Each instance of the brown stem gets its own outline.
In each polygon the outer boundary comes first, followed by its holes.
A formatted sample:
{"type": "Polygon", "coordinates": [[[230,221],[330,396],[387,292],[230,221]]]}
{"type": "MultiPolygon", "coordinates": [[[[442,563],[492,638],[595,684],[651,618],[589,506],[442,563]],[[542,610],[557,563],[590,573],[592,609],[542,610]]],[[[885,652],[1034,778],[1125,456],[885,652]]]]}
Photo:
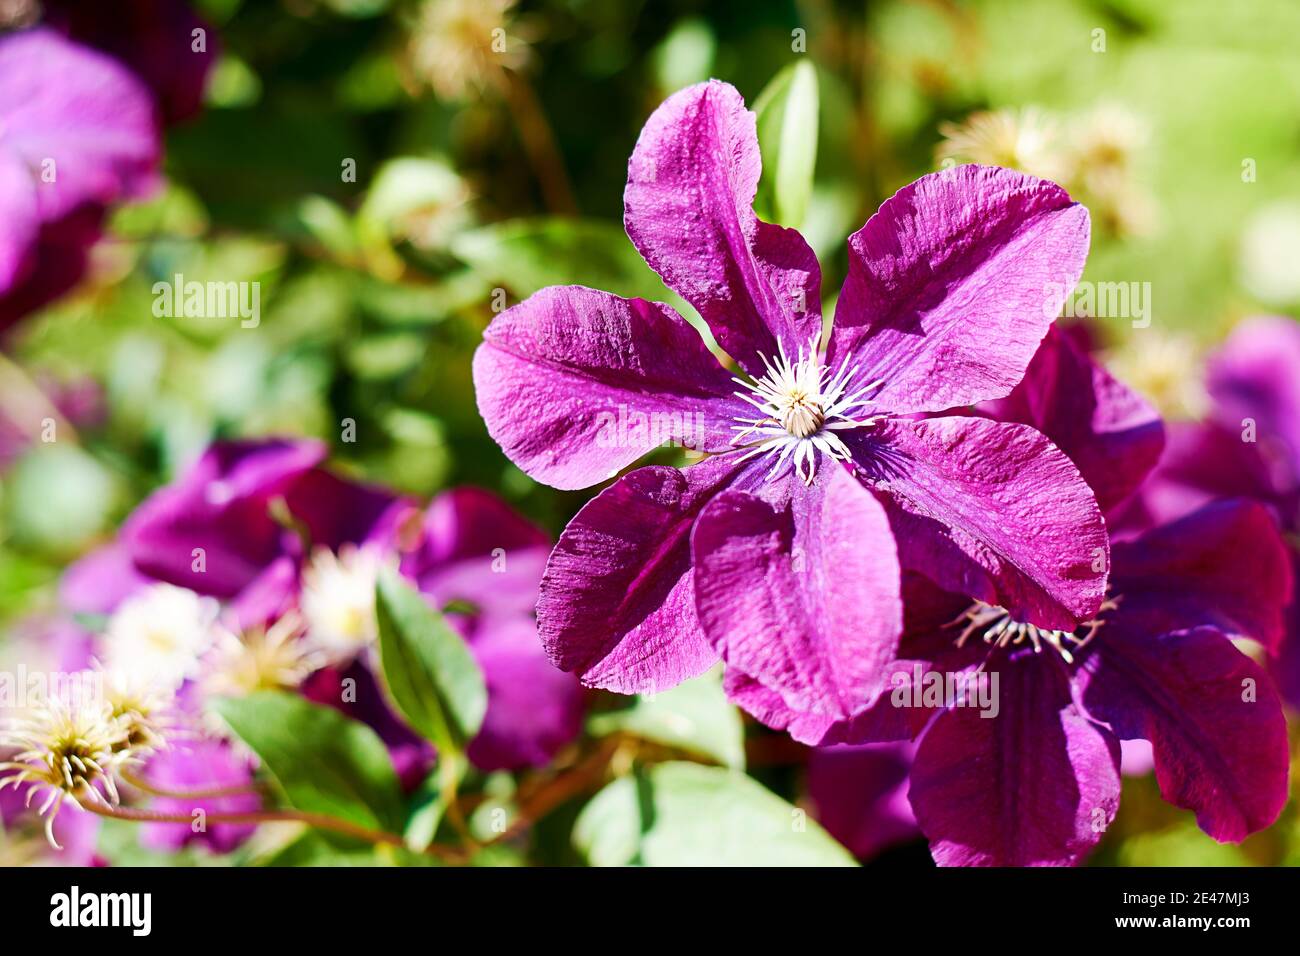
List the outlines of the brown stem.
{"type": "Polygon", "coordinates": [[[552,132],[540,103],[525,78],[511,70],[502,70],[501,88],[517,128],[526,155],[538,180],[547,207],[553,213],[563,215],[577,215],[577,207],[569,180],[552,132]]]}
{"type": "Polygon", "coordinates": [[[522,801],[518,818],[507,830],[496,837],[492,842],[497,842],[509,839],[568,801],[599,786],[603,781],[611,759],[621,743],[617,734],[605,739],[599,748],[588,757],[568,770],[554,777],[537,787],[522,801]]]}
{"type": "MultiPolygon", "coordinates": [[[[263,810],[257,811],[206,814],[206,822],[216,824],[258,824],[274,822],[300,822],[319,829],[330,830],[371,843],[405,847],[405,842],[400,836],[384,831],[373,830],[341,819],[311,812],[291,810],[263,810]]],[[[118,806],[109,806],[85,800],[82,805],[85,809],[100,816],[132,822],[193,824],[190,814],[171,813],[118,806]]],[[[458,863],[464,862],[464,855],[456,848],[431,843],[425,852],[449,862],[458,863]]]]}
{"type": "Polygon", "coordinates": [[[167,798],[198,800],[248,794],[262,794],[264,789],[254,784],[240,784],[204,789],[182,790],[172,790],[158,787],[138,776],[127,772],[121,772],[120,777],[133,788],[151,796],[167,798]]]}

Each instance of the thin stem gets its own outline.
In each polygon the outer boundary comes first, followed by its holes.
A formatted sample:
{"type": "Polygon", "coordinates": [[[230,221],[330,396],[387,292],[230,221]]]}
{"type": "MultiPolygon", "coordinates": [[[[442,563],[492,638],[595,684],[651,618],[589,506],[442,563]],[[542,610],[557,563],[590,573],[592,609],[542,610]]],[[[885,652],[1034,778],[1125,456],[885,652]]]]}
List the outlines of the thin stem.
{"type": "Polygon", "coordinates": [[[511,838],[571,799],[596,788],[603,782],[609,763],[621,744],[618,735],[612,735],[603,742],[601,747],[568,771],[560,774],[541,784],[522,801],[518,818],[509,828],[494,839],[494,843],[511,838]]]}
{"type": "MultiPolygon", "coordinates": [[[[261,810],[247,812],[211,813],[206,815],[206,822],[213,824],[258,824],[276,822],[300,822],[319,829],[330,830],[371,843],[407,847],[401,836],[383,831],[373,830],[341,819],[311,812],[291,810],[261,810]]],[[[164,812],[117,806],[110,806],[85,800],[82,805],[84,809],[101,816],[130,822],[151,823],[174,823],[192,825],[193,819],[189,814],[164,812]]],[[[464,862],[464,855],[456,849],[432,843],[425,852],[449,862],[464,862]]]]}
{"type": "Polygon", "coordinates": [[[132,787],[146,794],[157,797],[181,799],[206,799],[249,794],[260,794],[264,792],[262,788],[255,784],[240,784],[203,789],[183,790],[174,790],[158,787],[132,773],[122,771],[121,778],[132,787]]]}
{"type": "Polygon", "coordinates": [[[518,130],[525,153],[537,178],[548,209],[553,213],[564,215],[577,215],[577,207],[567,173],[553,135],[540,103],[525,78],[509,69],[502,71],[502,91],[518,130]]]}

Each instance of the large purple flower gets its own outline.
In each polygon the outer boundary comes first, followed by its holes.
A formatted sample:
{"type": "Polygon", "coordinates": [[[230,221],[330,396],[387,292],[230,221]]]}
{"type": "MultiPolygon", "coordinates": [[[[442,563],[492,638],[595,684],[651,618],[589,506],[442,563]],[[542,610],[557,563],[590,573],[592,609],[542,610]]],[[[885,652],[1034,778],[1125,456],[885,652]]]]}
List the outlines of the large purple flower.
{"type": "MultiPolygon", "coordinates": [[[[920,737],[909,797],[937,861],[944,864],[1066,864],[1081,860],[1103,834],[1118,808],[1120,740],[1143,739],[1151,742],[1157,780],[1166,800],[1196,812],[1201,827],[1215,839],[1235,841],[1273,822],[1286,799],[1288,758],[1284,719],[1267,674],[1231,642],[1246,636],[1275,651],[1283,631],[1283,609],[1291,584],[1286,551],[1269,514],[1259,504],[1237,500],[1214,503],[1114,546],[1110,597],[1095,620],[1075,629],[1046,629],[1023,622],[1004,609],[940,590],[919,575],[907,579],[907,621],[889,697],[852,721],[833,723],[788,711],[775,714],[805,740],[837,743],[920,737]]],[[[1049,336],[1028,377],[1006,403],[979,411],[1016,414],[1047,430],[1118,503],[1159,455],[1161,427],[1156,413],[1099,369],[1063,336],[1049,336]],[[1066,413],[1081,407],[1094,409],[1086,417],[1066,413]]]]}
{"type": "Polygon", "coordinates": [[[969,417],[915,417],[1006,395],[1016,384],[1082,269],[1088,245],[1088,212],[1054,184],[1001,169],[966,166],[927,176],[896,193],[849,242],[849,266],[827,352],[821,353],[820,271],[811,249],[796,232],[758,221],[752,209],[760,165],[754,117],[731,86],[714,81],[675,93],[649,118],[631,159],[625,199],[626,232],[649,264],[697,311],[744,374],[734,379],[687,322],[668,306],[579,287],[547,288],[495,319],[473,362],[479,406],[491,434],[515,463],[537,480],[569,490],[605,481],[664,441],[676,441],[710,456],[690,468],[645,467],[620,477],[583,508],[563,533],[549,560],[538,605],[539,629],[552,661],[592,685],[627,693],[667,688],[725,659],[732,682],[747,681],[794,709],[830,719],[849,718],[871,703],[900,628],[900,569],[923,567],[953,587],[1008,608],[1044,627],[1070,627],[1096,613],[1105,591],[1107,543],[1096,501],[1071,461],[1031,427],[969,417]]]}
{"type": "Polygon", "coordinates": [[[145,86],[112,58],[65,39],[50,29],[38,28],[0,37],[0,208],[4,225],[0,233],[0,328],[72,287],[84,269],[85,252],[98,236],[105,207],[115,202],[144,195],[156,185],[160,146],[152,98],[145,86]]]}

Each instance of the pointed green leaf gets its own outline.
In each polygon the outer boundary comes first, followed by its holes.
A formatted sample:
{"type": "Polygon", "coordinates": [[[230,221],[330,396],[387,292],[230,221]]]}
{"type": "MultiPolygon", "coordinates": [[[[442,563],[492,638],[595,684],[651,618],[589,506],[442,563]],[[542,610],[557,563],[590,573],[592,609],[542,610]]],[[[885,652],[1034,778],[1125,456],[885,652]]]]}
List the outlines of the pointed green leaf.
{"type": "Polygon", "coordinates": [[[219,699],[214,708],[231,729],[257,755],[280,788],[288,804],[299,810],[336,817],[371,829],[392,830],[401,826],[403,817],[401,789],[386,746],[370,728],[329,707],[320,706],[295,695],[279,691],[259,691],[244,697],[219,699]]]}
{"type": "Polygon", "coordinates": [[[787,227],[797,228],[802,225],[812,193],[818,141],[819,94],[816,71],[810,61],[803,59],[781,70],[754,102],[762,163],[762,171],[756,204],[761,215],[787,227]]]}
{"type": "Polygon", "coordinates": [[[461,753],[480,727],[487,708],[487,692],[483,675],[464,640],[415,588],[390,569],[381,575],[377,587],[376,603],[383,682],[392,701],[413,729],[435,744],[445,759],[461,753]]]}

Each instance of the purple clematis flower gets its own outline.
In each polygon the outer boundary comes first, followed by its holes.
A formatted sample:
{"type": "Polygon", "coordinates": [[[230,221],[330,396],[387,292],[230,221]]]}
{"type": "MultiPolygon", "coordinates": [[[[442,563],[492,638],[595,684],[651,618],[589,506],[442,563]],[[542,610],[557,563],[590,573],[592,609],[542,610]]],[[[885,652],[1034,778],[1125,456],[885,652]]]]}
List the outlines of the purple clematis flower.
{"type": "MultiPolygon", "coordinates": [[[[491,494],[472,488],[454,489],[436,497],[421,516],[413,503],[380,489],[348,481],[321,467],[328,451],[317,441],[276,439],[214,444],[177,482],[151,495],[126,521],[119,541],[71,567],[62,584],[65,605],[84,613],[108,613],[142,583],[159,580],[229,601],[227,612],[244,628],[266,625],[299,604],[310,549],[320,546],[336,551],[357,544],[401,560],[400,569],[439,607],[446,608],[483,668],[490,694],[484,725],[468,750],[471,760],[483,770],[542,765],[579,733],[585,707],[578,681],[551,668],[536,638],[533,607],[550,543],[544,533],[491,494]],[[197,566],[194,549],[202,549],[203,563],[197,566]]],[[[357,658],[323,669],[309,680],[306,692],[312,699],[337,706],[373,726],[385,740],[404,779],[417,784],[433,755],[431,749],[387,709],[365,659],[357,658]],[[356,708],[342,707],[339,689],[345,676],[359,682],[356,708]]]]}
{"type": "Polygon", "coordinates": [[[588,684],[628,694],[665,689],[725,659],[732,687],[743,681],[795,710],[832,720],[848,719],[872,703],[901,625],[900,574],[922,566],[954,588],[1004,606],[1044,627],[1071,627],[1096,613],[1105,592],[1107,541],[1095,498],[1071,461],[1032,427],[966,416],[917,420],[917,415],[1002,397],[1014,388],[1083,268],[1089,237],[1088,212],[1054,184],[1002,169],[966,166],[927,176],[897,192],[849,242],[849,267],[826,352],[821,351],[820,270],[799,233],[757,220],[752,208],[760,167],[754,117],[731,86],[713,80],[670,96],[647,121],[631,159],[625,198],[626,233],[649,264],[698,312],[742,372],[735,377],[671,307],[579,287],[547,288],[493,320],[473,361],[478,403],[491,435],[526,474],[555,487],[577,490],[606,480],[667,440],[710,456],[689,468],[645,467],[622,476],[586,505],[565,529],[548,562],[538,605],[539,630],[551,660],[588,684]]]}
{"type": "MultiPolygon", "coordinates": [[[[1079,862],[1099,839],[1119,808],[1120,740],[1149,740],[1158,784],[1169,802],[1195,811],[1202,829],[1220,841],[1237,841],[1273,822],[1287,798],[1288,752],[1280,705],[1265,671],[1233,645],[1231,638],[1249,637],[1274,651],[1283,634],[1283,608],[1292,584],[1286,550],[1267,511],[1255,502],[1221,501],[1114,545],[1110,596],[1097,619],[1073,630],[1037,628],[996,607],[939,589],[919,574],[906,579],[907,618],[889,698],[853,720],[836,724],[787,711],[779,714],[802,738],[830,742],[920,738],[908,797],[940,864],[1069,864],[1079,862]]],[[[1053,421],[1068,427],[1053,437],[1076,456],[1086,475],[1108,481],[1113,502],[1138,481],[1159,450],[1159,419],[1062,336],[1049,336],[1025,381],[1003,407],[1054,433],[1053,421]],[[1062,414],[1060,406],[1094,408],[1086,419],[1062,414]],[[1055,390],[1055,382],[1076,382],[1080,387],[1055,390]]]]}
{"type": "Polygon", "coordinates": [[[138,507],[122,527],[121,542],[136,569],[145,576],[225,600],[233,600],[242,626],[258,625],[281,614],[296,597],[298,571],[309,550],[304,542],[338,551],[344,544],[391,543],[399,522],[412,506],[385,490],[348,481],[321,467],[329,451],[323,443],[305,440],[273,439],[214,443],[177,482],[156,492],[138,507]]]}
{"type": "Polygon", "coordinates": [[[0,37],[0,206],[5,227],[0,237],[0,329],[68,290],[84,272],[86,250],[98,238],[105,207],[118,201],[144,196],[156,186],[160,144],[151,94],[134,76],[110,57],[72,42],[49,29],[37,28],[0,37]]]}

